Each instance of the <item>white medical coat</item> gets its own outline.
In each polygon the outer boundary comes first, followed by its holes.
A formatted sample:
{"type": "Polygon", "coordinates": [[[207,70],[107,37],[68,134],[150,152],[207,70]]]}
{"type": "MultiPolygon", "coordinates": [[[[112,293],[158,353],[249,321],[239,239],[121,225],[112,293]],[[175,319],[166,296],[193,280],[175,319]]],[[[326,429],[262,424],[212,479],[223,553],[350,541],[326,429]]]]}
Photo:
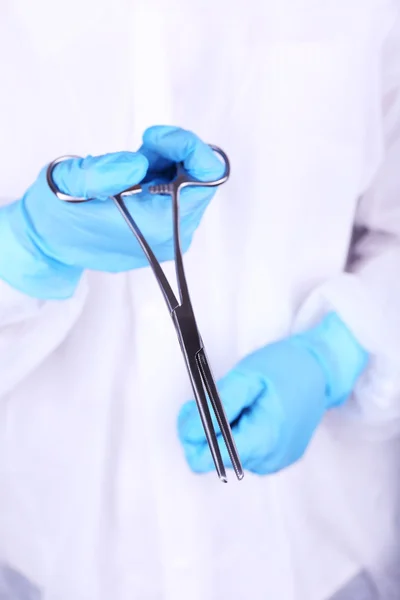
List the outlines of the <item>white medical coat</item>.
{"type": "MultiPolygon", "coordinates": [[[[270,478],[247,475],[242,483],[221,484],[213,473],[200,477],[189,472],[175,429],[179,407],[191,397],[190,385],[167,309],[149,268],[122,274],[86,273],[74,297],[66,301],[38,301],[0,284],[0,559],[36,584],[46,600],[325,600],[363,569],[372,574],[380,587],[386,584],[380,574],[395,548],[400,424],[400,339],[399,64],[397,2],[389,0],[276,1],[180,0],[4,0],[0,5],[0,202],[16,200],[34,180],[41,167],[55,157],[70,153],[82,155],[137,149],[144,129],[153,124],[177,124],[224,148],[232,162],[232,177],[209,206],[185,260],[194,307],[215,375],[220,378],[246,354],[297,329],[313,324],[327,309],[336,310],[371,354],[371,363],[347,406],[328,415],[300,463],[270,478]]],[[[166,274],[173,278],[173,264],[167,263],[166,274]]]]}

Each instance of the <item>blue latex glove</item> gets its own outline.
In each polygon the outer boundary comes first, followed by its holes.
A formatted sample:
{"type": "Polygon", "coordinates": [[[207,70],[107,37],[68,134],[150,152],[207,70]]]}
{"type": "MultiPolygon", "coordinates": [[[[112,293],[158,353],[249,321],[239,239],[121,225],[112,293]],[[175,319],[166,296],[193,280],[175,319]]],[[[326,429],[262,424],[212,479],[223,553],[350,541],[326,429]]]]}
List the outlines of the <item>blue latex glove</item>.
{"type": "MultiPolygon", "coordinates": [[[[144,134],[142,147],[137,153],[123,152],[66,161],[56,166],[53,172],[54,181],[61,191],[72,196],[93,197],[97,199],[87,203],[71,204],[58,200],[47,186],[46,167],[21,199],[0,209],[0,278],[26,294],[43,299],[63,299],[72,295],[84,269],[119,272],[147,266],[147,261],[139,245],[109,196],[143,181],[144,193],[125,199],[128,208],[159,261],[171,260],[173,256],[172,221],[172,203],[169,197],[152,195],[145,192],[149,184],[173,180],[175,163],[182,162],[192,176],[200,180],[214,179],[222,175],[224,167],[212,150],[192,133],[173,127],[158,126],[148,129],[144,134]]],[[[187,250],[203,214],[215,191],[211,188],[192,187],[183,190],[181,196],[181,239],[183,251],[187,250]]]]}
{"type": "MultiPolygon", "coordinates": [[[[337,315],[330,312],[318,326],[303,333],[266,346],[245,358],[221,380],[218,386],[235,438],[244,468],[258,474],[267,474],[279,471],[301,458],[326,411],[345,402],[351,393],[357,379],[366,365],[368,356],[337,315]]],[[[178,421],[179,434],[189,465],[194,472],[202,473],[215,470],[198,414],[194,400],[183,406],[178,421]]],[[[221,444],[221,450],[226,468],[231,466],[225,445],[221,444]]],[[[214,420],[215,429],[219,430],[214,420]]]]}

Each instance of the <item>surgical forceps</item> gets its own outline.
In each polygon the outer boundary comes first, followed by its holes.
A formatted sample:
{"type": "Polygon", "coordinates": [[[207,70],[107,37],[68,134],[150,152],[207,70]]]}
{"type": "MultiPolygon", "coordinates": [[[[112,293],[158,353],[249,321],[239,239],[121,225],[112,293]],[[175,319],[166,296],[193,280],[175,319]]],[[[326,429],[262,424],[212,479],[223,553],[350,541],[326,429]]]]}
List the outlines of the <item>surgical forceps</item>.
{"type": "MultiPolygon", "coordinates": [[[[163,295],[174,324],[193,390],[194,395],[206,437],[218,476],[225,483],[227,478],[207,399],[208,395],[230,457],[235,474],[239,480],[243,478],[243,471],[230,424],[227,418],[206,354],[200,333],[197,326],[185,274],[181,249],[179,207],[180,191],[187,186],[216,187],[226,182],[230,174],[230,164],[227,155],[218,147],[210,145],[211,149],[222,158],[225,165],[225,171],[222,177],[216,180],[203,182],[191,177],[184,168],[182,163],[176,164],[176,176],[172,182],[149,186],[149,192],[153,194],[171,195],[172,199],[173,230],[176,276],[179,293],[179,301],[176,297],[156,257],[124,203],[124,198],[142,192],[142,185],[135,185],[111,197],[132,232],[136,238],[148,260],[163,295]]],[[[56,186],[52,177],[53,168],[62,161],[78,157],[72,156],[63,156],[50,163],[47,170],[47,183],[55,195],[61,200],[69,202],[85,202],[93,199],[74,197],[62,193],[56,186]]]]}

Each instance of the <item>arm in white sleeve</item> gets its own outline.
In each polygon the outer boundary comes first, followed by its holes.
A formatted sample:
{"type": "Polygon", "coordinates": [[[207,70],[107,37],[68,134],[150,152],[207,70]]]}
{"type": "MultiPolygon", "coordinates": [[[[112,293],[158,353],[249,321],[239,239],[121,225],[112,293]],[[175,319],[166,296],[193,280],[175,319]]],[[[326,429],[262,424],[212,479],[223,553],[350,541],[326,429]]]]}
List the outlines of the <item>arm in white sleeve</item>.
{"type": "Polygon", "coordinates": [[[370,436],[381,438],[387,438],[400,434],[400,61],[399,26],[396,35],[392,37],[393,45],[387,50],[382,79],[384,88],[380,90],[383,98],[382,113],[376,116],[381,122],[381,139],[375,141],[373,152],[379,153],[381,160],[373,180],[360,200],[355,222],[354,239],[346,272],[334,279],[325,283],[313,292],[302,307],[298,316],[298,323],[303,325],[329,310],[335,310],[371,356],[368,367],[360,379],[349,402],[341,410],[345,417],[369,425],[370,436]]]}
{"type": "Polygon", "coordinates": [[[66,337],[81,313],[86,295],[86,285],[84,279],[80,284],[73,297],[67,300],[57,301],[45,301],[31,298],[12,288],[0,279],[0,398],[10,391],[40,364],[66,337]]]}

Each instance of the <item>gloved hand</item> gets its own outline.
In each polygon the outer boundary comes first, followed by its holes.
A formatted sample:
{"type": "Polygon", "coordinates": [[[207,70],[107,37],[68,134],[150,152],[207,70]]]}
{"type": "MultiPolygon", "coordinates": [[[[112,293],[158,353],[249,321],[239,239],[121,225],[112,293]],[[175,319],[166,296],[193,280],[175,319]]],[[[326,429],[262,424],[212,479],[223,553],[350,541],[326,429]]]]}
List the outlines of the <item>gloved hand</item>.
{"type": "MultiPolygon", "coordinates": [[[[192,176],[204,181],[220,177],[225,169],[212,150],[192,133],[173,127],[156,126],[149,129],[144,134],[142,146],[138,153],[125,152],[65,161],[56,166],[53,172],[54,181],[60,191],[70,195],[97,199],[87,203],[70,204],[59,200],[50,190],[46,181],[46,168],[42,170],[38,178],[21,199],[0,209],[0,278],[26,294],[42,299],[63,299],[72,295],[84,269],[119,272],[147,266],[147,261],[139,245],[114,204],[108,197],[144,180],[144,193],[124,199],[128,209],[160,262],[173,259],[172,205],[170,197],[152,195],[145,192],[149,184],[172,181],[176,163],[181,161],[192,176]]],[[[182,250],[186,251],[205,210],[216,190],[212,188],[189,187],[181,193],[180,217],[182,250]]]]}
{"type": "MultiPolygon", "coordinates": [[[[367,363],[368,355],[335,313],[330,313],[315,327],[305,332],[268,345],[245,358],[219,382],[218,388],[233,430],[238,449],[244,468],[259,475],[277,472],[301,458],[326,411],[345,402],[351,393],[357,379],[367,363]]],[[[183,406],[178,419],[178,431],[189,465],[194,472],[202,473],[215,470],[194,400],[183,406]]],[[[226,467],[232,466],[223,443],[221,450],[226,467]]],[[[219,432],[215,419],[214,426],[219,432]]]]}

